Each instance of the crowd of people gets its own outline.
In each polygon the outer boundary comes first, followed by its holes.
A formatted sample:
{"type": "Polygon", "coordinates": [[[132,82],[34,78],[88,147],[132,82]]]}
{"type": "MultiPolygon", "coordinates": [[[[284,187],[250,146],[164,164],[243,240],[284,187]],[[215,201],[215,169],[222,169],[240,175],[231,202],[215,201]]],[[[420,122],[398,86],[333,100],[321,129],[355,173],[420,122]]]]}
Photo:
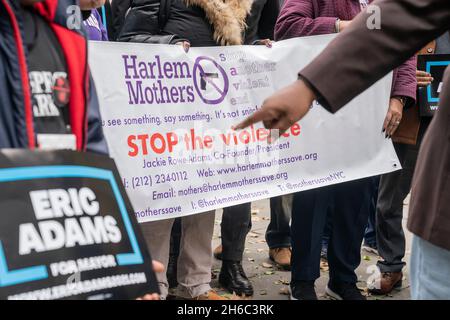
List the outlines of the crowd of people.
{"type": "MultiPolygon", "coordinates": [[[[185,48],[234,45],[263,45],[271,48],[272,42],[297,37],[337,33],[354,28],[354,19],[371,4],[370,0],[105,0],[21,0],[0,0],[0,148],[39,148],[48,134],[75,137],[73,149],[108,154],[108,149],[102,131],[97,97],[92,79],[86,78],[87,58],[87,40],[181,45],[185,48]],[[67,23],[68,7],[78,4],[82,11],[83,28],[71,29],[67,23]]],[[[391,173],[270,199],[270,223],[266,232],[266,240],[269,247],[269,258],[282,268],[291,271],[291,300],[316,300],[315,282],[320,276],[320,259],[326,259],[330,267],[330,278],[326,291],[331,297],[341,300],[366,300],[357,286],[356,270],[361,260],[361,246],[379,254],[380,280],[368,290],[373,294],[387,294],[402,285],[405,253],[405,236],[403,228],[403,202],[410,192],[419,149],[432,118],[419,116],[416,100],[418,87],[427,87],[433,80],[431,75],[417,68],[416,54],[412,53],[401,61],[396,61],[388,110],[383,126],[386,138],[392,140],[403,169],[391,173]]],[[[254,289],[242,266],[247,233],[251,230],[251,203],[224,208],[221,226],[221,245],[213,250],[212,244],[215,216],[214,211],[178,218],[140,224],[153,259],[162,263],[166,271],[157,273],[161,299],[172,298],[169,289],[176,287],[177,298],[196,300],[225,300],[211,288],[212,256],[223,261],[218,280],[225,289],[240,296],[253,296],[254,289]]],[[[450,53],[450,35],[436,32],[437,39],[425,46],[419,54],[450,53]]],[[[317,76],[309,69],[304,75],[315,88],[314,97],[323,96],[332,112],[334,99],[321,90],[329,84],[315,84],[317,76]]],[[[358,52],[366,59],[379,59],[376,52],[362,46],[358,52]]],[[[450,288],[441,288],[439,292],[431,292],[427,297],[450,297],[450,288]]],[[[448,239],[433,244],[447,249],[448,239]]],[[[428,241],[421,243],[417,236],[418,245],[430,245],[428,241]]],[[[291,104],[298,105],[306,95],[291,104]]],[[[416,291],[414,297],[424,297],[416,291]]],[[[266,119],[255,117],[252,121],[266,119]]]]}

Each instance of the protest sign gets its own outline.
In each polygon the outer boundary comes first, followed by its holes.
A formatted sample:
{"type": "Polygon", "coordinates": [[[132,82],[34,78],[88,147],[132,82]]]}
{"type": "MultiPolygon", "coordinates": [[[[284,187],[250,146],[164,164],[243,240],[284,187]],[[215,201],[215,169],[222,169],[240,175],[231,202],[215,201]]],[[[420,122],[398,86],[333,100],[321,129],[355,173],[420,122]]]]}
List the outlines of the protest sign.
{"type": "Polygon", "coordinates": [[[421,117],[422,116],[432,117],[437,110],[439,103],[439,95],[442,89],[443,83],[443,76],[446,69],[450,63],[450,55],[446,54],[435,54],[431,55],[418,55],[418,69],[430,73],[434,79],[432,83],[426,87],[420,87],[418,90],[418,103],[421,117]]]}
{"type": "Polygon", "coordinates": [[[103,120],[103,127],[112,156],[115,160],[140,222],[178,217],[243,203],[389,172],[401,168],[391,142],[382,134],[382,125],[388,107],[392,76],[387,76],[356,98],[334,116],[315,102],[305,119],[295,125],[274,142],[271,138],[274,132],[265,129],[260,125],[236,132],[230,128],[255,111],[270,94],[296,80],[298,72],[325,48],[333,36],[319,36],[294,39],[275,43],[272,49],[262,46],[244,46],[193,48],[186,54],[180,46],[127,43],[90,43],[90,66],[97,88],[103,120]]]}
{"type": "Polygon", "coordinates": [[[67,151],[36,152],[21,150],[1,150],[0,155],[0,212],[2,219],[0,226],[0,299],[133,299],[148,293],[159,292],[152,269],[150,257],[141,234],[130,203],[123,188],[113,161],[105,156],[67,151]]]}

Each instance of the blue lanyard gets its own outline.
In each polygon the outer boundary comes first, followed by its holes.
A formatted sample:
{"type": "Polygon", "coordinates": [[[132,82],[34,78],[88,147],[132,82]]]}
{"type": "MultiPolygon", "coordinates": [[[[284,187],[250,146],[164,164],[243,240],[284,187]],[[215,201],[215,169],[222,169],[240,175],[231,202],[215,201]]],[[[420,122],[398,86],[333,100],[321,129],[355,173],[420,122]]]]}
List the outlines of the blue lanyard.
{"type": "Polygon", "coordinates": [[[106,13],[105,6],[102,6],[101,10],[102,12],[102,18],[104,27],[107,28],[106,13]]]}

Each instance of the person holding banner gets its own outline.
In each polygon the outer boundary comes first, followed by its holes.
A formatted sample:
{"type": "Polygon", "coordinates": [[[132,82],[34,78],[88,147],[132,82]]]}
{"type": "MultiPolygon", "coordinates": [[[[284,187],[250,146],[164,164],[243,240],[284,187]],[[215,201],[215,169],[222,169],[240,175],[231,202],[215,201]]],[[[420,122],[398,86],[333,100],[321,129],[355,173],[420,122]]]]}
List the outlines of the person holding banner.
{"type": "MultiPolygon", "coordinates": [[[[379,245],[379,254],[382,259],[378,261],[377,265],[380,271],[380,277],[375,279],[379,285],[374,285],[368,289],[374,294],[388,294],[395,288],[401,286],[403,278],[403,269],[406,263],[402,261],[405,255],[406,241],[402,226],[403,216],[403,202],[411,190],[411,184],[419,150],[426,132],[433,117],[419,115],[420,101],[412,110],[408,110],[393,139],[395,149],[402,166],[402,170],[389,173],[381,176],[379,194],[376,213],[376,228],[379,245]]],[[[448,31],[437,39],[420,50],[419,54],[431,55],[436,54],[450,54],[450,37],[448,31]]],[[[417,70],[416,74],[418,85],[418,90],[424,89],[432,83],[434,79],[425,70],[417,70]]]]}
{"type": "Polygon", "coordinates": [[[87,42],[80,29],[76,32],[67,28],[68,17],[55,16],[55,7],[66,8],[75,3],[69,0],[51,1],[43,1],[23,0],[21,6],[14,1],[2,0],[2,14],[8,23],[2,24],[1,30],[3,41],[11,44],[12,51],[1,47],[0,74],[0,105],[3,111],[0,123],[0,148],[15,148],[44,149],[65,148],[83,151],[90,151],[107,154],[108,150],[102,130],[98,103],[93,80],[84,78],[87,62],[87,42]],[[58,135],[56,146],[49,135],[58,135]],[[18,27],[18,22],[23,28],[23,34],[18,27]],[[59,24],[64,19],[64,25],[59,24]],[[44,79],[51,79],[50,83],[44,79]]]}
{"type": "MultiPolygon", "coordinates": [[[[0,49],[0,106],[1,110],[0,125],[0,148],[21,148],[33,150],[64,150],[69,149],[81,152],[90,152],[108,155],[108,150],[102,129],[98,102],[94,84],[90,77],[87,62],[87,40],[81,27],[79,14],[78,2],[70,0],[24,0],[18,1],[0,0],[0,35],[2,42],[0,49]]],[[[102,1],[82,0],[80,4],[82,10],[90,10],[102,5],[102,1]]],[[[143,296],[142,300],[159,300],[159,295],[154,293],[143,296]]],[[[155,271],[161,272],[161,265],[154,260],[153,267],[155,271]]]]}
{"type": "MultiPolygon", "coordinates": [[[[372,177],[297,193],[294,197],[291,229],[292,239],[292,262],[291,299],[316,300],[317,298],[314,286],[315,280],[320,277],[320,265],[321,243],[330,207],[331,230],[327,253],[328,262],[330,267],[330,279],[326,291],[328,295],[341,300],[365,300],[356,286],[357,278],[355,271],[360,263],[360,250],[369,215],[370,204],[374,188],[372,177]]],[[[276,40],[305,36],[342,32],[351,25],[354,17],[367,8],[371,1],[363,0],[358,1],[336,0],[326,2],[313,0],[287,0],[277,22],[275,34],[276,40]]],[[[389,108],[384,124],[384,130],[387,138],[393,134],[401,120],[403,108],[412,104],[415,100],[415,59],[414,57],[394,72],[393,83],[389,108]]]]}
{"type": "MultiPolygon", "coordinates": [[[[237,45],[242,44],[246,18],[251,9],[252,1],[248,0],[152,0],[139,0],[133,2],[120,33],[118,41],[138,42],[168,44],[179,44],[187,51],[190,46],[206,46],[237,45]]],[[[181,224],[182,232],[177,274],[179,291],[179,296],[186,299],[207,300],[220,300],[224,299],[211,289],[212,249],[211,245],[213,233],[215,212],[211,211],[181,218],[181,224]]],[[[169,258],[170,236],[174,219],[145,223],[141,226],[153,256],[167,267],[169,258]]],[[[158,280],[160,284],[162,298],[166,298],[168,294],[168,283],[166,274],[158,274],[158,280]]],[[[242,278],[246,278],[242,268],[236,268],[242,278]]]]}
{"type": "MultiPolygon", "coordinates": [[[[222,260],[222,265],[219,277],[219,283],[229,291],[240,295],[253,296],[254,289],[243,268],[242,263],[245,246],[246,237],[252,226],[251,215],[251,203],[238,205],[224,208],[223,213],[221,227],[221,243],[214,251],[214,256],[218,259],[222,260]]],[[[275,23],[280,9],[278,0],[254,0],[250,14],[246,17],[246,24],[244,44],[251,45],[262,45],[271,46],[269,39],[273,37],[275,23]]]]}
{"type": "MultiPolygon", "coordinates": [[[[284,131],[305,116],[314,100],[318,101],[329,111],[335,113],[353,98],[410,57],[428,42],[450,29],[450,3],[446,0],[384,0],[375,2],[382,17],[381,30],[371,30],[367,28],[367,21],[371,18],[371,14],[367,12],[361,15],[311,63],[299,72],[299,80],[268,98],[260,109],[234,128],[238,130],[258,122],[262,121],[267,128],[284,131]],[[376,52],[369,60],[362,52],[376,52]]],[[[448,68],[443,79],[444,84],[439,108],[430,125],[421,146],[413,179],[408,226],[409,230],[414,234],[411,261],[411,291],[413,299],[450,299],[450,282],[448,278],[450,271],[450,210],[448,201],[449,187],[450,142],[449,137],[450,98],[448,88],[450,81],[450,74],[448,68]]]]}

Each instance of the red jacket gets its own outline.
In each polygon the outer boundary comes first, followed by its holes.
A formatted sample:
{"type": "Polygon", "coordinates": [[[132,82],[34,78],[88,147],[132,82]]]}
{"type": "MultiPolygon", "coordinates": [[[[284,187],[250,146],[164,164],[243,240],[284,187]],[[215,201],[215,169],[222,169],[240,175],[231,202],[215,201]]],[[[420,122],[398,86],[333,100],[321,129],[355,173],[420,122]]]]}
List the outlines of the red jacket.
{"type": "MultiPolygon", "coordinates": [[[[67,27],[70,15],[75,11],[69,9],[69,5],[76,5],[76,0],[47,0],[35,5],[36,11],[46,19],[53,30],[61,45],[67,64],[70,87],[69,116],[71,126],[77,142],[77,149],[81,151],[89,150],[103,153],[107,153],[107,147],[102,131],[99,107],[94,85],[89,74],[87,56],[87,41],[83,30],[71,30],[67,27]]],[[[10,99],[0,102],[1,113],[0,122],[0,148],[27,148],[34,149],[36,139],[34,129],[30,86],[28,77],[27,54],[23,41],[21,16],[18,9],[18,1],[0,0],[0,17],[8,22],[0,25],[0,36],[10,50],[0,48],[0,95],[7,95],[10,99]]]]}

